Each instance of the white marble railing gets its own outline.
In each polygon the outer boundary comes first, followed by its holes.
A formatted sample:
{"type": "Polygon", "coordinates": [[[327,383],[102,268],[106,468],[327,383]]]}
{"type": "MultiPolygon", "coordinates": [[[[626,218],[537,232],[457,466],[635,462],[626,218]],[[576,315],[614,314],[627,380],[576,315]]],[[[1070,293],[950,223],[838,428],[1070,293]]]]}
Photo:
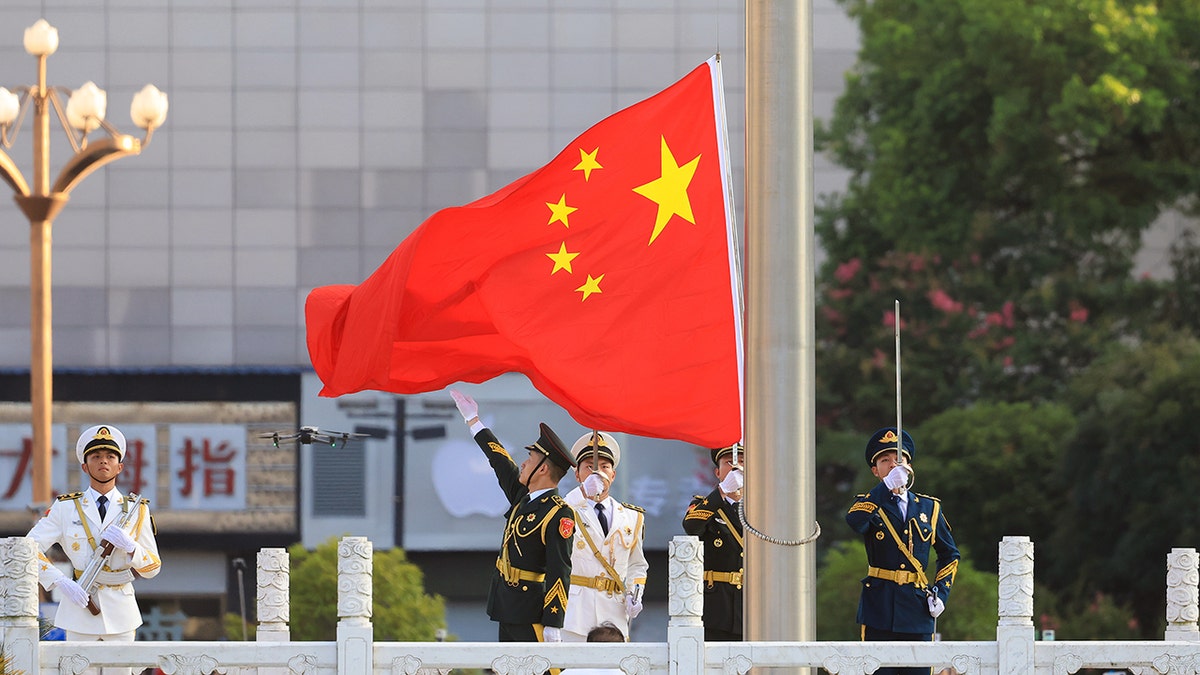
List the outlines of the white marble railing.
{"type": "Polygon", "coordinates": [[[999,553],[999,616],[996,641],[927,643],[777,642],[704,643],[702,622],[702,548],[694,537],[676,537],[670,544],[668,621],[666,643],[416,643],[374,642],[371,622],[373,545],[363,537],[347,537],[338,544],[338,638],[331,642],[290,642],[288,597],[289,567],[285,549],[264,549],[258,554],[257,603],[259,622],[256,642],[182,642],[90,643],[38,641],[36,552],[33,541],[19,536],[0,540],[0,641],[16,672],[76,675],[93,666],[156,666],[171,675],[206,675],[210,673],[310,674],[339,673],[445,674],[456,668],[487,668],[499,675],[537,675],[552,667],[620,667],[625,674],[740,675],[754,668],[820,668],[838,675],[865,675],[884,665],[952,667],[960,674],[1065,675],[1086,668],[1127,668],[1139,675],[1200,675],[1200,641],[1198,593],[1200,562],[1195,548],[1174,549],[1167,557],[1167,627],[1162,641],[1035,641],[1033,618],[1033,544],[1026,537],[1005,537],[999,553]]]}

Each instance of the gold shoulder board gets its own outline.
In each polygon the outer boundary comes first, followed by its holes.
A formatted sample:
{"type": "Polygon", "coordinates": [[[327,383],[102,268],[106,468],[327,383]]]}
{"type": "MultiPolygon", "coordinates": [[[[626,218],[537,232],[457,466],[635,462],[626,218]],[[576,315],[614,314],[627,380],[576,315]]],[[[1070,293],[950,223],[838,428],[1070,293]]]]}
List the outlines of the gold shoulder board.
{"type": "Polygon", "coordinates": [[[622,502],[622,505],[625,507],[641,513],[645,513],[645,509],[641,507],[637,506],[633,504],[622,502]]]}
{"type": "Polygon", "coordinates": [[[57,501],[66,501],[78,499],[82,497],[84,493],[82,492],[72,492],[74,493],[62,494],[56,497],[57,501]]]}

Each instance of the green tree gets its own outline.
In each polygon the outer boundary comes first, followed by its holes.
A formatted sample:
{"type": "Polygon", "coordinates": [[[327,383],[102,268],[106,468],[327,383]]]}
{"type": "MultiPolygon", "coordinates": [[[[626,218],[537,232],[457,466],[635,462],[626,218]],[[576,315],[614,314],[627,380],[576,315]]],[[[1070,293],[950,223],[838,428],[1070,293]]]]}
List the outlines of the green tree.
{"type": "Polygon", "coordinates": [[[892,415],[892,299],[903,301],[905,398],[921,404],[905,408],[914,426],[935,412],[980,399],[1017,400],[1054,399],[1069,376],[1087,366],[1111,341],[1139,333],[1161,307],[1158,284],[1129,278],[1141,235],[1165,207],[1195,214],[1200,174],[1200,89],[1195,86],[1195,63],[1200,53],[1200,4],[1149,0],[839,0],[861,29],[862,47],[830,124],[818,126],[817,146],[852,173],[846,191],[826,199],[817,210],[817,232],[828,257],[819,275],[819,402],[822,418],[847,428],[872,428],[892,415]]]}
{"type": "Polygon", "coordinates": [[[1200,342],[1188,334],[1131,346],[1119,345],[1071,384],[1068,401],[1078,412],[1078,429],[1065,454],[1058,479],[1065,501],[1049,550],[1047,567],[1053,585],[1078,600],[1090,601],[1098,592],[1111,596],[1117,605],[1130,604],[1135,612],[1138,630],[1145,638],[1160,636],[1164,618],[1165,560],[1172,547],[1193,547],[1200,538],[1200,522],[1194,517],[1196,502],[1195,476],[1200,475],[1200,447],[1194,422],[1200,418],[1200,342]]]}
{"type": "MultiPolygon", "coordinates": [[[[817,578],[817,592],[816,611],[818,640],[858,640],[860,635],[856,617],[862,579],[867,569],[866,553],[861,541],[845,541],[834,545],[827,553],[817,578]]],[[[998,616],[998,583],[996,574],[979,571],[971,565],[969,557],[965,555],[959,566],[946,611],[938,620],[938,630],[945,640],[994,640],[998,616]]],[[[929,573],[931,578],[937,571],[931,567],[929,573]]]]}
{"type": "Polygon", "coordinates": [[[1008,535],[1028,536],[1038,546],[1046,546],[1063,507],[1062,493],[1056,489],[1055,474],[1076,427],[1073,414],[1062,404],[980,403],[969,407],[949,410],[928,419],[915,433],[917,451],[914,462],[918,477],[913,490],[921,492],[924,485],[941,500],[952,525],[956,543],[978,553],[977,568],[996,570],[999,540],[1008,535]]]}
{"type": "MultiPolygon", "coordinates": [[[[436,629],[445,628],[445,605],[442,597],[425,593],[422,571],[407,559],[403,549],[395,548],[385,551],[375,550],[372,562],[373,591],[372,596],[372,622],[376,641],[433,641],[436,629]]],[[[300,641],[326,641],[336,639],[337,615],[337,539],[331,539],[310,552],[298,543],[289,548],[291,570],[290,577],[291,638],[300,641]]]]}

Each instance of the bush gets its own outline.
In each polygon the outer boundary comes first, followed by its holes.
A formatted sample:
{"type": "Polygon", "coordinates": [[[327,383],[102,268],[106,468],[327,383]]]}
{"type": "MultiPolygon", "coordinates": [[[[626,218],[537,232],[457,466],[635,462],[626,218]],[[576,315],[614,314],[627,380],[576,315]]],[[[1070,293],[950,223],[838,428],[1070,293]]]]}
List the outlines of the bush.
{"type": "MultiPolygon", "coordinates": [[[[394,548],[386,551],[376,550],[373,555],[372,621],[375,639],[379,641],[433,641],[436,629],[445,628],[445,606],[443,597],[425,593],[422,571],[407,559],[403,549],[394,548]]],[[[298,543],[289,548],[291,570],[290,585],[291,639],[298,641],[330,641],[336,639],[337,618],[337,539],[332,539],[310,552],[298,543]]]]}

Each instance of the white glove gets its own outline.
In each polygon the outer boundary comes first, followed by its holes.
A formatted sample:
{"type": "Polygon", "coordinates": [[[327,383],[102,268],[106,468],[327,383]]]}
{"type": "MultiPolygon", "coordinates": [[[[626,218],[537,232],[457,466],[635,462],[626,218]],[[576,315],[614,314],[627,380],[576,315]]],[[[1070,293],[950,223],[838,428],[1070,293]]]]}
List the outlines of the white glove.
{"type": "Polygon", "coordinates": [[[908,469],[903,465],[897,465],[885,476],[883,481],[886,487],[890,490],[894,490],[906,486],[908,481],[909,473],[908,469]]]}
{"type": "Polygon", "coordinates": [[[945,607],[944,603],[937,595],[927,596],[927,603],[929,608],[929,612],[932,617],[936,619],[944,611],[945,607]]]}
{"type": "Polygon", "coordinates": [[[75,581],[68,577],[64,577],[56,583],[55,588],[61,591],[63,595],[72,602],[81,607],[87,607],[89,601],[89,597],[85,590],[75,581]]]}
{"type": "Polygon", "coordinates": [[[114,524],[106,528],[101,535],[101,540],[110,542],[117,548],[132,554],[136,548],[136,542],[125,530],[114,524]]]}
{"type": "Polygon", "coordinates": [[[551,626],[543,626],[543,642],[562,642],[561,630],[560,628],[551,626]]]}
{"type": "Polygon", "coordinates": [[[470,396],[461,393],[455,390],[450,390],[450,393],[459,411],[463,418],[464,422],[469,423],[471,419],[478,417],[479,406],[470,396]]]}
{"type": "Polygon", "coordinates": [[[732,469],[719,484],[721,491],[727,494],[732,494],[742,489],[743,485],[743,474],[741,469],[732,469]]]}
{"type": "Polygon", "coordinates": [[[606,481],[600,474],[593,472],[584,481],[581,487],[586,498],[596,498],[604,492],[606,481]]]}
{"type": "Polygon", "coordinates": [[[628,619],[632,620],[638,616],[643,609],[643,605],[641,601],[635,598],[634,594],[628,592],[625,596],[625,608],[628,619]]]}

